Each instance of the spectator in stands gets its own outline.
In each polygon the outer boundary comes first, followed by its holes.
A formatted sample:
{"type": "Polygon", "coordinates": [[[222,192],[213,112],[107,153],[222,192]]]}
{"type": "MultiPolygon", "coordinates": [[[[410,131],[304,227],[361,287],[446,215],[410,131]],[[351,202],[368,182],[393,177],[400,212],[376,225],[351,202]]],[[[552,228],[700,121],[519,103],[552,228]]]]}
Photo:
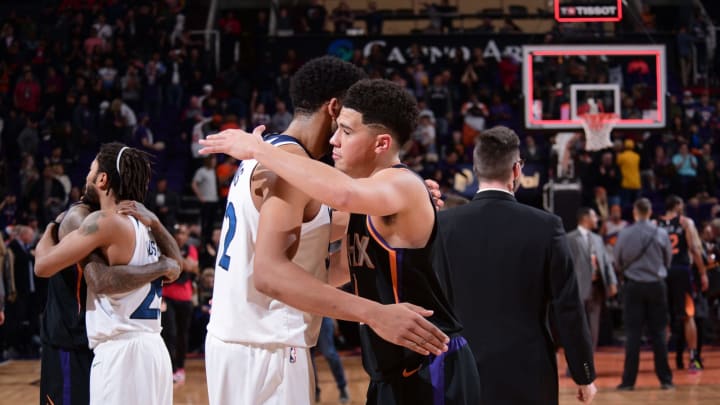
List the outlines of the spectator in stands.
{"type": "Polygon", "coordinates": [[[327,15],[327,11],[321,1],[322,0],[312,0],[311,5],[306,8],[305,13],[305,19],[307,26],[308,32],[312,34],[321,34],[326,32],[325,27],[327,15]]]}
{"type": "Polygon", "coordinates": [[[155,156],[165,149],[165,143],[156,139],[152,131],[149,126],[150,118],[147,113],[140,113],[138,124],[135,129],[132,137],[133,141],[131,144],[138,148],[155,156]]]}
{"type": "Polygon", "coordinates": [[[207,156],[204,160],[204,165],[197,170],[194,175],[191,186],[194,193],[200,203],[200,213],[201,241],[204,242],[210,239],[215,220],[218,203],[218,198],[217,179],[215,169],[217,162],[215,156],[207,156]]]}
{"type": "Polygon", "coordinates": [[[606,190],[608,198],[608,202],[610,205],[621,204],[620,192],[621,178],[620,170],[614,160],[611,152],[604,152],[601,157],[601,160],[598,169],[597,185],[602,187],[606,190]]]}
{"type": "Polygon", "coordinates": [[[172,190],[168,189],[168,182],[166,177],[162,176],[158,178],[155,190],[148,192],[145,203],[148,209],[155,213],[160,221],[168,230],[172,231],[177,223],[177,214],[180,207],[180,198],[178,194],[172,190]]]}
{"type": "Polygon", "coordinates": [[[7,245],[14,259],[13,266],[13,273],[9,275],[11,282],[7,288],[14,293],[8,296],[8,303],[5,309],[7,342],[9,346],[9,358],[38,358],[38,350],[40,345],[39,334],[39,316],[41,311],[40,304],[42,299],[39,295],[37,279],[34,274],[34,258],[33,254],[35,235],[32,229],[26,225],[18,225],[13,228],[12,238],[7,245]]]}
{"type": "Polygon", "coordinates": [[[377,1],[368,1],[368,7],[367,11],[364,16],[366,23],[366,29],[368,35],[381,35],[383,26],[383,16],[381,11],[377,7],[377,1]]]}
{"type": "Polygon", "coordinates": [[[425,97],[429,108],[433,113],[436,120],[436,127],[439,137],[445,137],[449,130],[449,123],[452,119],[453,111],[452,97],[448,86],[443,75],[437,74],[433,79],[433,84],[427,90],[425,97]]]}
{"type": "Polygon", "coordinates": [[[189,230],[186,224],[180,223],[174,229],[174,237],[182,253],[183,261],[179,264],[182,270],[180,277],[172,283],[163,285],[162,293],[165,309],[162,313],[161,321],[162,325],[162,336],[171,358],[173,371],[173,382],[177,384],[184,383],[186,377],[184,368],[188,342],[188,336],[193,309],[192,298],[192,280],[198,273],[198,252],[194,245],[188,244],[189,230]]]}
{"type": "Polygon", "coordinates": [[[17,82],[14,92],[14,106],[20,111],[29,114],[38,113],[40,106],[40,100],[42,92],[39,83],[34,77],[30,66],[23,66],[23,78],[17,82]]]}
{"type": "Polygon", "coordinates": [[[695,191],[698,163],[697,158],[691,154],[690,154],[687,142],[680,143],[679,151],[673,156],[672,161],[676,171],[676,175],[674,179],[675,186],[674,187],[676,193],[680,195],[684,199],[686,199],[693,195],[695,191]]]}
{"type": "Polygon", "coordinates": [[[641,188],[640,167],[640,156],[635,150],[635,142],[631,139],[626,139],[623,144],[625,150],[617,155],[616,162],[620,170],[621,176],[621,202],[623,206],[630,206],[639,196],[641,188]]]}
{"type": "Polygon", "coordinates": [[[347,30],[353,28],[354,20],[354,15],[349,5],[346,0],[341,0],[336,8],[332,12],[330,17],[333,22],[334,26],[334,33],[343,35],[346,34],[347,30]]]}
{"type": "Polygon", "coordinates": [[[292,120],[292,114],[287,110],[286,103],[282,100],[278,99],[276,102],[275,112],[272,116],[269,128],[271,132],[276,133],[281,133],[287,129],[289,125],[292,120]]]}
{"type": "Polygon", "coordinates": [[[616,204],[610,207],[610,213],[608,219],[603,222],[600,233],[604,240],[606,249],[611,256],[613,255],[613,248],[616,244],[618,235],[621,230],[628,226],[628,222],[622,218],[622,209],[620,205],[616,204]]]}

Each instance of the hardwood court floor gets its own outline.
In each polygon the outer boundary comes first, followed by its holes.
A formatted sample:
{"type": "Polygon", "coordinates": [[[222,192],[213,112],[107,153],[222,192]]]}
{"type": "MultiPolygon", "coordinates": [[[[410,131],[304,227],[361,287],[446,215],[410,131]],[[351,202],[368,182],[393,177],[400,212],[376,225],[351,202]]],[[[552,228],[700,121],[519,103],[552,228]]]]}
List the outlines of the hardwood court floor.
{"type": "MultiPolygon", "coordinates": [[[[652,368],[652,354],[646,350],[641,353],[640,371],[635,392],[617,392],[614,388],[620,381],[624,356],[622,349],[601,350],[596,356],[599,392],[594,403],[600,405],[648,404],[669,405],[673,404],[696,405],[720,404],[720,348],[709,349],[704,354],[706,370],[693,376],[686,371],[673,370],[676,389],[671,391],[661,391],[652,368]]],[[[37,404],[39,392],[38,384],[40,372],[40,361],[12,361],[0,365],[0,405],[37,404]]],[[[207,404],[207,396],[203,360],[191,359],[186,362],[187,382],[175,389],[175,404],[192,405],[207,404]]],[[[363,370],[359,356],[347,356],[342,358],[346,372],[353,405],[365,404],[363,400],[368,380],[363,370]]],[[[322,405],[337,405],[338,393],[324,358],[318,358],[319,378],[322,391],[322,405]]],[[[560,379],[561,404],[576,404],[574,385],[570,378],[564,377],[564,363],[560,368],[563,374],[560,379]]]]}

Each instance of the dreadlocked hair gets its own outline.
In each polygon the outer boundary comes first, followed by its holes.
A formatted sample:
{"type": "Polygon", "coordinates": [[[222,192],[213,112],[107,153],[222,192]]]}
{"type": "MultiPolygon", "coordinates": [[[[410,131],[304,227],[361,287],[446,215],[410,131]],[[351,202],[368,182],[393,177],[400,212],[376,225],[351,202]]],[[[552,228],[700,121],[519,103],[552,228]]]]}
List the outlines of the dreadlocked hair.
{"type": "Polygon", "coordinates": [[[151,176],[151,171],[150,156],[146,153],[135,148],[127,147],[118,160],[118,153],[127,145],[117,142],[102,144],[96,158],[98,165],[98,172],[102,172],[106,173],[109,179],[109,187],[107,193],[112,189],[117,200],[133,200],[143,202],[145,198],[151,176]]]}

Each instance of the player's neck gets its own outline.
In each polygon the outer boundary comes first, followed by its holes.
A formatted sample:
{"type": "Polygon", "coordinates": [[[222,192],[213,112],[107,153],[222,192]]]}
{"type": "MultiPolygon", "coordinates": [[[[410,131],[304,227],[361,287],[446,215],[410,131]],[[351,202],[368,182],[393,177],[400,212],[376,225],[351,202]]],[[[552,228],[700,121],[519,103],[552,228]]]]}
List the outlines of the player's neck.
{"type": "Polygon", "coordinates": [[[114,210],[117,204],[116,198],[112,192],[108,195],[107,196],[103,190],[100,194],[99,198],[100,208],[102,210],[114,210]]]}
{"type": "Polygon", "coordinates": [[[326,121],[331,119],[318,113],[310,115],[295,115],[289,126],[284,133],[297,139],[309,152],[313,159],[319,159],[328,149],[328,145],[330,134],[330,124],[326,121]]]}
{"type": "Polygon", "coordinates": [[[398,153],[394,153],[387,156],[382,155],[377,157],[374,167],[369,167],[365,172],[358,175],[351,177],[360,178],[370,177],[378,172],[392,167],[401,164],[398,153]]]}

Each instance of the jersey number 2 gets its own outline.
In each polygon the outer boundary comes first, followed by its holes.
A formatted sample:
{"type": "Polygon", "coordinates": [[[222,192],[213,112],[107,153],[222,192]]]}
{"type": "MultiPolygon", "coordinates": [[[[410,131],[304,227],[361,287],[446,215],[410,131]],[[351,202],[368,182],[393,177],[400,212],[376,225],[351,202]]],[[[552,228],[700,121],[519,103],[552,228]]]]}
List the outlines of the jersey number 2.
{"type": "Polygon", "coordinates": [[[131,314],[130,319],[157,319],[160,315],[160,308],[150,308],[150,306],[154,300],[155,297],[160,298],[162,295],[162,279],[159,278],[150,284],[150,291],[138,308],[131,314]]]}
{"type": "Polygon", "coordinates": [[[230,257],[227,252],[230,244],[235,235],[236,227],[236,220],[237,222],[234,206],[232,203],[228,203],[226,210],[225,215],[228,219],[228,225],[227,232],[223,241],[223,253],[219,260],[218,265],[222,268],[227,271],[230,265],[230,257]]]}

